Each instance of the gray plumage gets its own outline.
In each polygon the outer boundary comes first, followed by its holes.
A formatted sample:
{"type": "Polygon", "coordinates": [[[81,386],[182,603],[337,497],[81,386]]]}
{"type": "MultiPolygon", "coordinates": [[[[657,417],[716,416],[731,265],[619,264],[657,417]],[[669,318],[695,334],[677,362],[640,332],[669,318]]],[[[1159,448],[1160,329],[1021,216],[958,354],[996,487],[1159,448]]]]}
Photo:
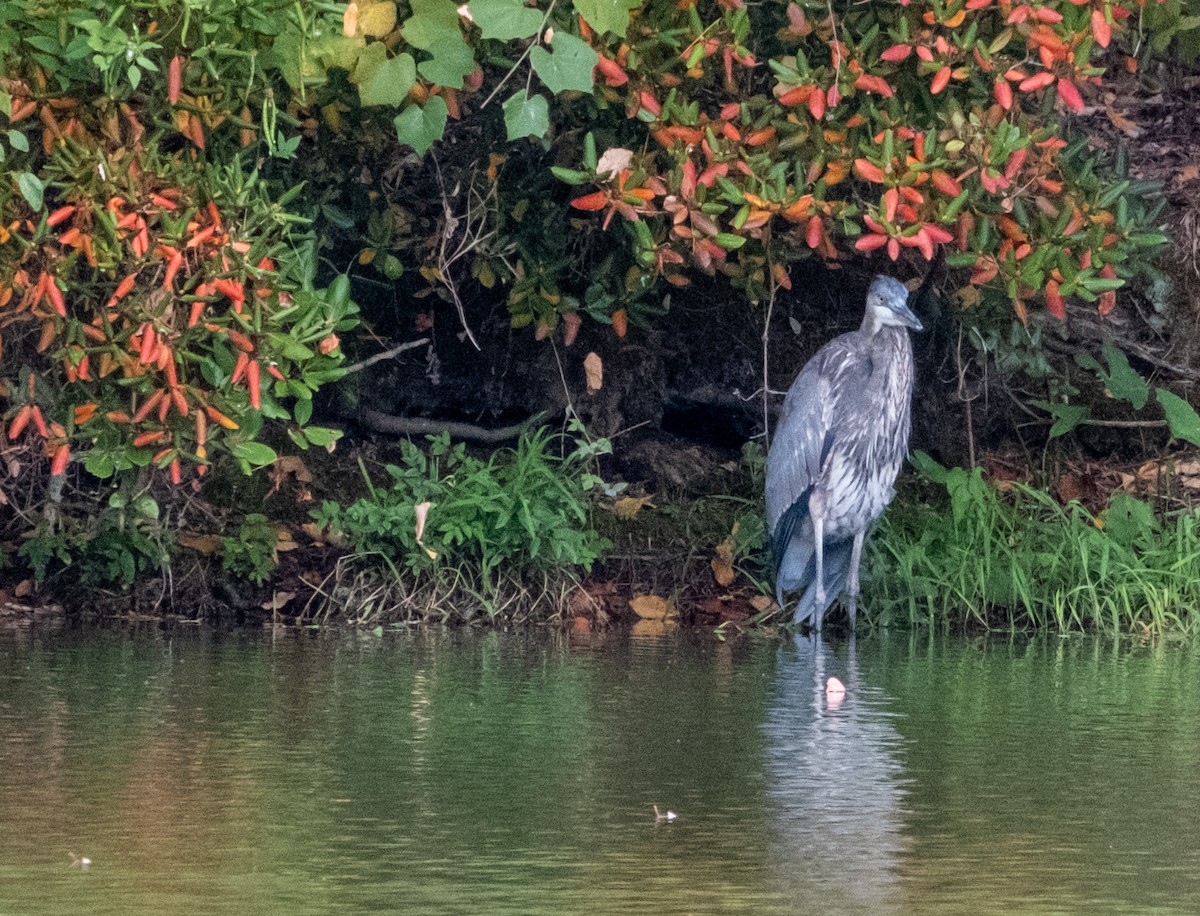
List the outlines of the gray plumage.
{"type": "Polygon", "coordinates": [[[819,629],[829,605],[845,589],[853,624],[863,540],[871,524],[882,514],[894,495],[893,485],[908,448],[914,361],[907,328],[921,330],[921,323],[907,306],[908,290],[893,277],[877,276],[868,291],[865,316],[860,330],[839,336],[822,347],[800,372],[787,394],[766,465],[767,522],[774,552],[777,599],[784,608],[784,592],[802,591],[793,620],[819,629]]]}

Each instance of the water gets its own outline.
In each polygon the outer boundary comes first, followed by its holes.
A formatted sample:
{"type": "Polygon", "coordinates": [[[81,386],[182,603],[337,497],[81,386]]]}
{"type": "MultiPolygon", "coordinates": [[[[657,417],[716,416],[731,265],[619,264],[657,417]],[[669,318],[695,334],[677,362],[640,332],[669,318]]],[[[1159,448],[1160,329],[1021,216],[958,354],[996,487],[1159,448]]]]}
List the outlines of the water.
{"type": "Polygon", "coordinates": [[[1189,646],[1133,646],[1089,639],[957,642],[897,634],[829,645],[742,637],[723,644],[700,632],[655,638],[427,631],[395,636],[0,631],[0,914],[409,913],[419,914],[1188,913],[1200,912],[1200,652],[1189,646]],[[849,689],[840,705],[827,699],[824,685],[835,674],[849,689]],[[679,812],[673,824],[654,821],[655,803],[679,812]],[[93,860],[89,870],[69,866],[68,852],[93,860]]]}

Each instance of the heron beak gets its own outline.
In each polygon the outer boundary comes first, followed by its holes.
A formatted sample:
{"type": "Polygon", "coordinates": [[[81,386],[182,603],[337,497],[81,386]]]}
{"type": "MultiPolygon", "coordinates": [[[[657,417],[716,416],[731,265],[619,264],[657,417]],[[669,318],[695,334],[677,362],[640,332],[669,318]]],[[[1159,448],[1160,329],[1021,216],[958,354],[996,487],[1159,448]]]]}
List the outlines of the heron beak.
{"type": "Polygon", "coordinates": [[[901,323],[915,331],[922,331],[923,327],[920,321],[906,304],[896,310],[897,316],[901,319],[901,323]]]}

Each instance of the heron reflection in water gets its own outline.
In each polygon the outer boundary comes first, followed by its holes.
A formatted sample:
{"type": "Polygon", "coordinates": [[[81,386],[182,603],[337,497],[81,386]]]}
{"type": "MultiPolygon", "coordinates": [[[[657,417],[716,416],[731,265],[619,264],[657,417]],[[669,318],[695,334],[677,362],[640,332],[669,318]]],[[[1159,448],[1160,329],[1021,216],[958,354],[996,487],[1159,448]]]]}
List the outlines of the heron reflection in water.
{"type": "Polygon", "coordinates": [[[767,787],[773,826],[777,834],[771,866],[801,912],[881,914],[903,910],[900,865],[905,849],[903,767],[900,756],[903,740],[890,720],[885,696],[860,675],[854,639],[834,647],[818,636],[797,636],[779,651],[775,693],[765,720],[767,787]],[[827,695],[827,684],[832,676],[845,684],[845,697],[839,702],[827,695]]]}
{"type": "Polygon", "coordinates": [[[866,532],[894,497],[893,485],[908,448],[914,359],[907,329],[921,330],[921,323],[907,305],[908,291],[897,279],[880,275],[868,290],[864,320],[859,330],[839,336],[822,347],[800,372],[787,393],[778,428],[770,446],[766,468],[767,524],[774,552],[777,598],[783,608],[786,591],[801,591],[792,621],[819,630],[828,608],[844,588],[848,597],[851,625],[855,616],[862,548],[866,532]]]}

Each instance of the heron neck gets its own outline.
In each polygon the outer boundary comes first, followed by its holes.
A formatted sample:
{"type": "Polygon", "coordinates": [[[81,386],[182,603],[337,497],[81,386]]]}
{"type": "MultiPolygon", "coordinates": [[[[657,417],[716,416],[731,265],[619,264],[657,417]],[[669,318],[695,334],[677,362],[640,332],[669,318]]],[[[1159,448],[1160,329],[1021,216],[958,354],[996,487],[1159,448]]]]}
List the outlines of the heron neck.
{"type": "Polygon", "coordinates": [[[872,337],[884,326],[872,309],[865,313],[863,322],[859,330],[866,335],[872,337]]]}

